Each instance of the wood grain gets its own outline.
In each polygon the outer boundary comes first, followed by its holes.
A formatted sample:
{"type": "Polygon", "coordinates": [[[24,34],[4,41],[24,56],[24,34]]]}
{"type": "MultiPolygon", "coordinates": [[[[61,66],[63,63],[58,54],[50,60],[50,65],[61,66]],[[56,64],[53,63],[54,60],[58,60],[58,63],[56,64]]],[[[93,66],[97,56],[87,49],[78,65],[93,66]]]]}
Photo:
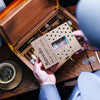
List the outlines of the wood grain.
{"type": "Polygon", "coordinates": [[[73,78],[78,77],[82,71],[86,71],[91,72],[92,71],[90,65],[88,64],[83,65],[82,63],[82,59],[87,58],[86,54],[87,53],[83,52],[78,55],[73,55],[73,57],[72,58],[76,61],[74,62],[70,60],[67,61],[55,74],[57,78],[57,82],[64,81],[62,80],[67,80],[73,78]]]}
{"type": "Polygon", "coordinates": [[[22,81],[21,82],[15,89],[7,91],[8,90],[0,90],[0,99],[2,99],[17,95],[23,93],[34,90],[38,88],[39,88],[39,87],[38,83],[33,74],[33,73],[21,60],[16,56],[15,55],[8,47],[3,41],[3,45],[4,46],[0,47],[0,63],[5,62],[3,61],[10,60],[16,62],[19,64],[22,70],[23,78],[22,76],[22,81]]]}
{"type": "MultiPolygon", "coordinates": [[[[9,15],[13,17],[9,18],[8,16],[7,21],[5,21],[2,19],[0,23],[0,25],[3,29],[6,34],[13,45],[14,45],[28,32],[38,23],[51,11],[52,7],[52,5],[51,7],[52,3],[48,8],[48,1],[46,0],[28,0],[30,1],[27,5],[25,4],[22,5],[22,7],[18,12],[16,11],[16,10],[12,12],[17,12],[17,13],[11,15],[9,15]],[[23,5],[24,5],[26,6],[23,7],[23,5]]],[[[25,2],[27,3],[29,1],[25,2]]],[[[18,9],[20,8],[15,8],[18,9]]]]}
{"type": "MultiPolygon", "coordinates": [[[[97,61],[90,63],[93,69],[93,71],[99,70],[100,68],[100,64],[98,60],[95,52],[91,51],[87,51],[88,58],[93,56],[97,59],[95,60],[97,61]]],[[[97,52],[99,56],[100,58],[100,51],[97,52]]]]}

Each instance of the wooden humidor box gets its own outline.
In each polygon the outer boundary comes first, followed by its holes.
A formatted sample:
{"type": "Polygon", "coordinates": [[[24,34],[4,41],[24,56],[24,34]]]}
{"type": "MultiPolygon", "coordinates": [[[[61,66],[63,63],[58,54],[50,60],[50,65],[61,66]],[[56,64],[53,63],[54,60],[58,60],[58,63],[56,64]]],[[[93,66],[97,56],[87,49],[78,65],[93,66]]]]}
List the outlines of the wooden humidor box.
{"type": "MultiPolygon", "coordinates": [[[[78,29],[77,25],[77,21],[76,21],[75,17],[72,16],[69,12],[64,9],[55,9],[54,11],[55,5],[49,3],[48,0],[25,0],[27,1],[23,3],[23,2],[21,3],[8,14],[0,21],[0,33],[8,45],[15,54],[17,56],[32,70],[33,68],[33,64],[30,62],[31,58],[30,53],[34,52],[34,50],[31,45],[31,42],[43,35],[51,30],[55,28],[61,24],[65,22],[71,21],[72,23],[71,27],[72,31],[74,31],[78,29]]],[[[56,71],[61,65],[60,65],[54,70],[56,71]]]]}

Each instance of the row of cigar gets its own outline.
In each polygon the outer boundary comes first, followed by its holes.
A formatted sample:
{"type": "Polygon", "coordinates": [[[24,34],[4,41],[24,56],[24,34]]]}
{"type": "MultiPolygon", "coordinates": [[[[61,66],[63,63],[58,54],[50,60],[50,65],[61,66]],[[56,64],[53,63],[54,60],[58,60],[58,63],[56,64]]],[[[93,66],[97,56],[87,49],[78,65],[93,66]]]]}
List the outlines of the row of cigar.
{"type": "Polygon", "coordinates": [[[35,62],[37,58],[36,53],[35,55],[34,50],[35,49],[31,48],[23,55],[34,65],[35,62]]]}
{"type": "Polygon", "coordinates": [[[56,25],[52,25],[47,31],[48,32],[52,30],[65,22],[65,20],[60,18],[59,17],[58,22],[56,25]]]}
{"type": "Polygon", "coordinates": [[[72,31],[74,30],[74,27],[72,25],[72,21],[70,20],[66,21],[66,19],[61,19],[61,18],[57,21],[59,21],[59,23],[53,26],[53,25],[46,31],[48,32],[52,30],[58,26],[64,23],[65,22],[67,22],[69,26],[72,31]]]}

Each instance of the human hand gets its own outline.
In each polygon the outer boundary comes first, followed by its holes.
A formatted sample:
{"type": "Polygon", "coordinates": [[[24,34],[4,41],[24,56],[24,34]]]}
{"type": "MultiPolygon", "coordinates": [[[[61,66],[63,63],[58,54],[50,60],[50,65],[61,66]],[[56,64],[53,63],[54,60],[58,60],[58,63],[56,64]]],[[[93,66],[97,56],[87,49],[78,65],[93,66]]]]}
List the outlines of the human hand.
{"type": "Polygon", "coordinates": [[[76,52],[76,54],[77,54],[85,50],[97,51],[99,50],[95,47],[91,46],[91,44],[89,44],[88,40],[85,36],[83,32],[80,30],[76,30],[78,31],[74,31],[73,33],[76,37],[82,47],[80,51],[76,52]]]}
{"type": "Polygon", "coordinates": [[[42,70],[43,65],[42,64],[39,60],[39,59],[38,57],[34,65],[33,70],[34,75],[39,82],[41,86],[43,85],[50,84],[54,84],[55,86],[56,82],[56,79],[54,74],[50,71],[42,70]]]}

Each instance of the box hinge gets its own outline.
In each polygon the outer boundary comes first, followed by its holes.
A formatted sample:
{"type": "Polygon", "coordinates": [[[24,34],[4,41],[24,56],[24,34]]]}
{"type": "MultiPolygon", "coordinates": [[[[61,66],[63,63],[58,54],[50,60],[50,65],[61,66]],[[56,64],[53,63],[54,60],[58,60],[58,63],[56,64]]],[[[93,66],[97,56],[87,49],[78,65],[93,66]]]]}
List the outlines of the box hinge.
{"type": "Polygon", "coordinates": [[[64,11],[63,7],[59,4],[59,0],[56,0],[57,4],[55,8],[52,10],[55,10],[60,9],[64,11]]]}
{"type": "Polygon", "coordinates": [[[14,48],[14,46],[10,43],[8,43],[9,48],[16,54],[17,54],[17,52],[14,48]]]}

